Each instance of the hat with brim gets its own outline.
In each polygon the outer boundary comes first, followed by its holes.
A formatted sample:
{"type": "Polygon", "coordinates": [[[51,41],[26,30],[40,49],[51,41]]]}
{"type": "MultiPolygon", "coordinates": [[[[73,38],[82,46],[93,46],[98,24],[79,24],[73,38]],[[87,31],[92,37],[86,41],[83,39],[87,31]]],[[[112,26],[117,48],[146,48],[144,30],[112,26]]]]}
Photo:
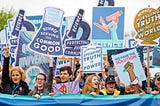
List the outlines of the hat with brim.
{"type": "Polygon", "coordinates": [[[105,83],[107,84],[112,83],[116,83],[115,78],[113,75],[109,75],[106,79],[105,83]]]}
{"type": "Polygon", "coordinates": [[[156,72],[158,73],[155,73],[155,78],[160,78],[160,72],[156,72]]]}

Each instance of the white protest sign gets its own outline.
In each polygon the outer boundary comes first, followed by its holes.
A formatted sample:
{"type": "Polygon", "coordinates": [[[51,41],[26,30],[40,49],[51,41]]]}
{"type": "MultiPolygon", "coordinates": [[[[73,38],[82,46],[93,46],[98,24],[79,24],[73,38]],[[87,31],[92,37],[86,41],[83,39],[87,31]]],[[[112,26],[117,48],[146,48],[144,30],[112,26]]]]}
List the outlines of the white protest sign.
{"type": "Polygon", "coordinates": [[[115,67],[118,72],[119,77],[121,82],[126,83],[124,84],[129,85],[131,82],[131,76],[134,75],[136,79],[140,82],[144,80],[146,80],[146,76],[145,75],[144,70],[140,61],[140,58],[139,57],[136,49],[132,49],[127,51],[116,55],[112,55],[112,57],[115,67]],[[128,62],[132,63],[134,67],[132,74],[128,73],[130,72],[126,70],[125,72],[124,70],[125,68],[124,67],[128,62]]]}
{"type": "Polygon", "coordinates": [[[83,70],[83,72],[87,73],[96,72],[100,72],[102,67],[102,49],[103,48],[99,47],[93,45],[89,45],[87,46],[83,46],[81,50],[82,54],[81,52],[81,62],[83,70]]]}

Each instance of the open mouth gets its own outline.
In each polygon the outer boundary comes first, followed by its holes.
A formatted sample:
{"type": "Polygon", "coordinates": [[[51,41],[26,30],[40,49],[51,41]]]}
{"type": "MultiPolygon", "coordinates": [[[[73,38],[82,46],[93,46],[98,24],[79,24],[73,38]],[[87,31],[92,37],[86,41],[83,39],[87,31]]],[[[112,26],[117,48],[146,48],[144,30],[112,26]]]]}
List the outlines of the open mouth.
{"type": "Polygon", "coordinates": [[[96,86],[98,86],[98,83],[95,83],[96,86]]]}
{"type": "Polygon", "coordinates": [[[95,83],[93,84],[96,89],[98,87],[98,83],[95,83]]]}
{"type": "Polygon", "coordinates": [[[112,89],[115,87],[111,86],[109,87],[112,89]]]}
{"type": "Polygon", "coordinates": [[[17,79],[13,79],[14,82],[17,82],[19,80],[17,79]]]}

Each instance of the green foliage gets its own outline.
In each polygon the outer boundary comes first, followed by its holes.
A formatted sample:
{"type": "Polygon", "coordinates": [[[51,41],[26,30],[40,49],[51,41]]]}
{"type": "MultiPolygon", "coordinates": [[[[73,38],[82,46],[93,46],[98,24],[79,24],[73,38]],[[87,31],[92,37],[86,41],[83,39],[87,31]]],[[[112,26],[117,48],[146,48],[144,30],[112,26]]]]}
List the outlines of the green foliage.
{"type": "Polygon", "coordinates": [[[4,29],[4,27],[7,23],[7,20],[13,17],[15,13],[13,9],[12,8],[9,10],[4,9],[6,8],[2,8],[0,11],[0,31],[4,29]]]}

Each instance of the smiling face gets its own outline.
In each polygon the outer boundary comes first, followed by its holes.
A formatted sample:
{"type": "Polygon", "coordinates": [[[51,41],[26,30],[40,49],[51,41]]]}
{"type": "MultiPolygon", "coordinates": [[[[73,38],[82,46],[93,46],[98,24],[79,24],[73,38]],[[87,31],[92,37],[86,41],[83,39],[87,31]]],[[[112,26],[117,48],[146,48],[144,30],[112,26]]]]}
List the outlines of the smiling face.
{"type": "Polygon", "coordinates": [[[13,82],[13,83],[18,84],[19,84],[21,79],[21,75],[18,71],[14,70],[16,71],[12,71],[11,78],[13,82]]]}
{"type": "Polygon", "coordinates": [[[98,88],[98,78],[95,76],[94,76],[91,81],[91,84],[93,88],[98,88]]]}
{"type": "Polygon", "coordinates": [[[68,70],[65,70],[60,72],[60,76],[61,82],[65,82],[69,81],[71,77],[67,71],[68,70]]]}
{"type": "Polygon", "coordinates": [[[39,74],[38,76],[37,74],[36,81],[35,82],[37,87],[41,89],[42,89],[46,81],[45,82],[45,77],[43,75],[39,74]]]}

